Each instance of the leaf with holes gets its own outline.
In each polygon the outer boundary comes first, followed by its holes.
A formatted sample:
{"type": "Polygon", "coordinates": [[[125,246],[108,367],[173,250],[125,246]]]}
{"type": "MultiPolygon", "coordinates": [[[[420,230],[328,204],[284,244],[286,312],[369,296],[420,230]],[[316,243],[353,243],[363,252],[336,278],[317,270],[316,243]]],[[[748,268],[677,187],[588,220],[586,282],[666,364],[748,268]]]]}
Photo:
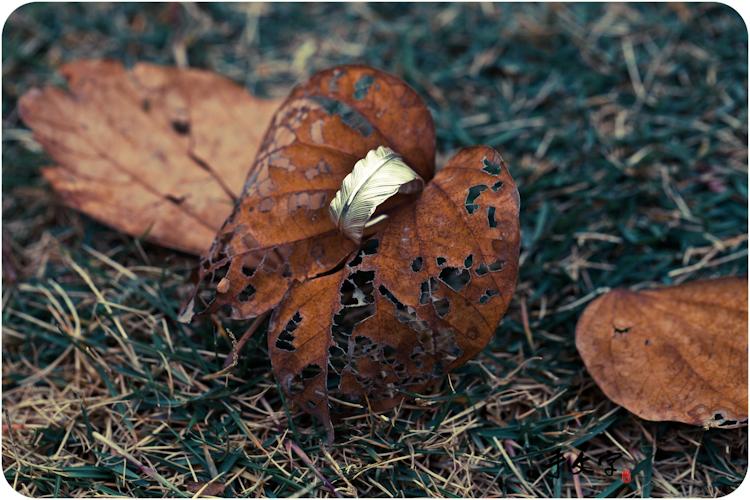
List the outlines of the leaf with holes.
{"type": "Polygon", "coordinates": [[[599,297],[587,307],[579,320],[576,331],[576,345],[589,372],[608,398],[644,419],[657,421],[666,420],[706,426],[733,426],[747,420],[748,396],[747,366],[748,362],[747,278],[724,278],[690,283],[653,290],[640,291],[616,290],[599,297]]]}
{"type": "Polygon", "coordinates": [[[202,312],[225,311],[234,319],[249,319],[276,308],[269,327],[269,351],[276,378],[293,401],[324,423],[332,437],[328,394],[366,402],[375,409],[385,409],[400,401],[406,391],[419,391],[442,379],[445,373],[472,358],[487,344],[509,304],[515,286],[519,248],[519,200],[515,185],[499,153],[488,147],[469,148],[458,153],[433,179],[435,134],[430,114],[417,94],[397,78],[365,66],[344,66],[321,72],[295,89],[276,113],[245,184],[244,193],[201,264],[199,285],[182,318],[192,316],[193,308],[202,312]],[[422,194],[389,209],[388,220],[358,246],[343,235],[329,215],[329,204],[358,160],[381,145],[397,152],[427,183],[422,194]]]}
{"type": "Polygon", "coordinates": [[[473,358],[490,340],[511,300],[517,278],[519,246],[519,200],[516,187],[500,155],[489,147],[475,147],[460,151],[429,183],[416,203],[398,209],[384,228],[369,239],[342,269],[323,277],[296,284],[285,297],[271,322],[268,345],[274,371],[283,389],[305,410],[317,416],[331,431],[328,401],[329,393],[351,400],[365,399],[376,411],[398,404],[406,391],[419,391],[442,379],[446,372],[473,358]]]}
{"type": "Polygon", "coordinates": [[[120,63],[109,61],[78,61],[63,66],[61,72],[67,80],[69,91],[54,87],[30,90],[20,100],[20,114],[38,141],[58,165],[43,170],[43,174],[67,204],[102,222],[134,236],[143,236],[162,245],[195,254],[205,253],[240,193],[244,178],[255,157],[264,131],[280,101],[257,99],[226,78],[202,70],[169,68],[148,64],[138,64],[128,71],[120,63]]]}
{"type": "Polygon", "coordinates": [[[232,317],[242,319],[259,315],[275,307],[295,280],[306,280],[326,273],[343,263],[356,248],[355,244],[342,235],[329,217],[328,207],[345,176],[351,172],[354,164],[370,150],[382,145],[390,147],[401,154],[406,162],[425,179],[431,179],[434,168],[434,127],[429,112],[418,95],[401,80],[380,71],[364,66],[343,66],[316,74],[307,82],[295,88],[273,118],[256,159],[249,173],[241,199],[219,233],[209,253],[202,259],[199,285],[182,318],[187,320],[196,312],[204,312],[228,308],[232,317]]]}

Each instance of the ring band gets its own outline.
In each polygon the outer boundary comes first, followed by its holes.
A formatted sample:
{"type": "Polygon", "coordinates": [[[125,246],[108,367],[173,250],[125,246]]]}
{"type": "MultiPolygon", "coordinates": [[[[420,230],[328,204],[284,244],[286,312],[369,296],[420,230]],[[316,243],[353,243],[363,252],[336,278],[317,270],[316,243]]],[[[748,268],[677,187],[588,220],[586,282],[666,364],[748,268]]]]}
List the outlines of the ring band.
{"type": "MultiPolygon", "coordinates": [[[[401,156],[388,147],[381,146],[376,149],[369,151],[365,157],[356,162],[352,171],[343,179],[342,184],[330,204],[329,213],[333,222],[342,233],[357,243],[361,242],[363,235],[388,218],[387,214],[381,213],[373,217],[379,207],[385,208],[384,203],[398,194],[408,195],[420,192],[424,186],[424,180],[402,160],[401,156]]],[[[387,204],[391,207],[396,205],[392,200],[387,204]]]]}

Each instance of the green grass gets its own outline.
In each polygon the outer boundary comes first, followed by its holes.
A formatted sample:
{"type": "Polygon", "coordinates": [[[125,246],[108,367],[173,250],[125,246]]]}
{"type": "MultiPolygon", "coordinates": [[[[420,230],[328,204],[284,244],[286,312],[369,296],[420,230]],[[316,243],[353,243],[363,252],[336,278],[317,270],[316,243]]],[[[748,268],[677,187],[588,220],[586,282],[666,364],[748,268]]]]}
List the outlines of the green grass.
{"type": "Polygon", "coordinates": [[[28,496],[182,496],[209,480],[224,484],[223,496],[331,496],[334,489],[343,496],[645,496],[720,496],[737,488],[747,471],[747,429],[705,430],[680,424],[645,422],[608,401],[586,372],[572,342],[576,319],[587,302],[609,287],[650,287],[704,277],[747,274],[747,31],[737,13],[717,4],[411,5],[175,5],[31,4],[12,14],[3,31],[3,241],[16,261],[17,283],[3,282],[3,471],[12,486],[28,496]],[[362,62],[396,73],[421,93],[433,113],[438,134],[439,164],[459,147],[482,143],[499,148],[518,182],[522,201],[522,268],[516,297],[495,339],[479,357],[451,375],[440,392],[379,416],[358,407],[336,421],[337,444],[323,449],[309,420],[286,406],[271,375],[263,331],[250,340],[230,376],[205,378],[221,369],[231,344],[222,328],[210,321],[185,327],[175,320],[195,260],[117,233],[61,205],[38,171],[48,160],[18,118],[17,99],[27,88],[60,81],[54,70],[64,61],[95,57],[173,64],[181,62],[226,74],[261,96],[282,96],[311,73],[337,63],[362,62]],[[563,467],[557,479],[550,463],[558,449],[572,458],[584,449],[592,471],[575,476],[563,467]],[[595,461],[609,451],[622,452],[612,478],[595,461]],[[618,478],[621,468],[633,470],[633,482],[625,486],[618,478]]]}

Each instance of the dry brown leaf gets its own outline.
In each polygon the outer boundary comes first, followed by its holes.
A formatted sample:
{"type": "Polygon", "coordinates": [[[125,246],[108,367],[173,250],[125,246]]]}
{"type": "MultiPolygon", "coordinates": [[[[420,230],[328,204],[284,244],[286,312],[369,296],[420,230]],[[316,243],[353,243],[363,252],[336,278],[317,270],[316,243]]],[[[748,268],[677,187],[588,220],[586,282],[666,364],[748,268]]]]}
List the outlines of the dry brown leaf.
{"type": "Polygon", "coordinates": [[[342,263],[356,249],[356,245],[341,234],[328,216],[328,205],[357,160],[379,145],[389,146],[403,156],[406,162],[427,181],[433,175],[435,139],[433,123],[429,112],[418,95],[398,78],[369,67],[348,65],[321,72],[296,88],[274,116],[257,158],[249,174],[242,198],[218,235],[209,253],[201,262],[199,293],[186,309],[183,319],[190,320],[194,305],[198,312],[215,311],[222,307],[230,307],[232,317],[242,319],[257,316],[275,307],[295,280],[304,280],[326,273],[342,263]]]}
{"type": "Polygon", "coordinates": [[[364,243],[363,247],[340,271],[295,285],[282,302],[269,327],[268,346],[276,379],[291,398],[329,427],[328,389],[350,400],[366,400],[374,410],[386,409],[401,400],[404,391],[418,392],[444,377],[445,373],[471,359],[489,342],[510,302],[516,283],[519,247],[519,201],[517,189],[500,155],[489,146],[463,149],[428,184],[418,201],[395,212],[386,227],[364,243]]]}
{"type": "MultiPolygon", "coordinates": [[[[405,391],[422,391],[449,371],[475,356],[489,341],[509,304],[516,282],[519,247],[519,201],[516,187],[499,153],[488,147],[469,148],[458,153],[433,179],[435,137],[431,116],[417,94],[399,79],[365,66],[344,66],[322,72],[295,89],[274,117],[249,177],[243,196],[201,264],[201,283],[193,304],[202,312],[226,309],[234,319],[249,319],[278,306],[269,328],[269,351],[274,372],[285,392],[305,410],[319,418],[332,437],[329,409],[329,388],[340,397],[366,402],[377,411],[400,402],[405,391]],[[328,215],[328,205],[356,162],[377,146],[389,146],[429,183],[417,200],[394,209],[383,227],[359,247],[341,234],[328,215]]],[[[192,303],[183,317],[192,315],[192,303]]]]}
{"type": "Polygon", "coordinates": [[[746,278],[722,278],[645,291],[616,290],[599,297],[588,306],[579,320],[576,331],[576,345],[589,372],[608,398],[644,419],[658,421],[667,420],[707,426],[734,425],[748,418],[748,381],[747,376],[748,354],[748,299],[746,278]]]}
{"type": "Polygon", "coordinates": [[[114,61],[78,61],[63,66],[60,71],[68,81],[68,91],[54,87],[30,90],[20,99],[20,114],[36,138],[58,165],[42,172],[67,204],[102,222],[134,236],[144,236],[159,244],[195,254],[205,252],[239,196],[267,126],[280,101],[256,99],[236,84],[221,76],[203,70],[170,68],[140,63],[129,70],[114,61]]]}

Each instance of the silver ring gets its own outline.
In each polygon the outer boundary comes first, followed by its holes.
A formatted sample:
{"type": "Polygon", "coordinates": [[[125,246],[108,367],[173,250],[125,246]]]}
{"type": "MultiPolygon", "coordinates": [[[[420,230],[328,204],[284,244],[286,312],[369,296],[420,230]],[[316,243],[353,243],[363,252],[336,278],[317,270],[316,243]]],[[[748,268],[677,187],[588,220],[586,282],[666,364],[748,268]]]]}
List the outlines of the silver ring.
{"type": "Polygon", "coordinates": [[[364,235],[373,231],[376,226],[388,218],[387,213],[379,213],[373,217],[379,209],[392,208],[396,203],[395,195],[408,195],[420,192],[424,186],[424,180],[404,162],[401,156],[388,147],[380,146],[376,149],[370,150],[365,157],[356,162],[352,171],[343,179],[342,184],[329,206],[329,213],[333,222],[342,233],[357,243],[360,243],[364,235]],[[388,205],[384,205],[390,199],[388,205]]]}

